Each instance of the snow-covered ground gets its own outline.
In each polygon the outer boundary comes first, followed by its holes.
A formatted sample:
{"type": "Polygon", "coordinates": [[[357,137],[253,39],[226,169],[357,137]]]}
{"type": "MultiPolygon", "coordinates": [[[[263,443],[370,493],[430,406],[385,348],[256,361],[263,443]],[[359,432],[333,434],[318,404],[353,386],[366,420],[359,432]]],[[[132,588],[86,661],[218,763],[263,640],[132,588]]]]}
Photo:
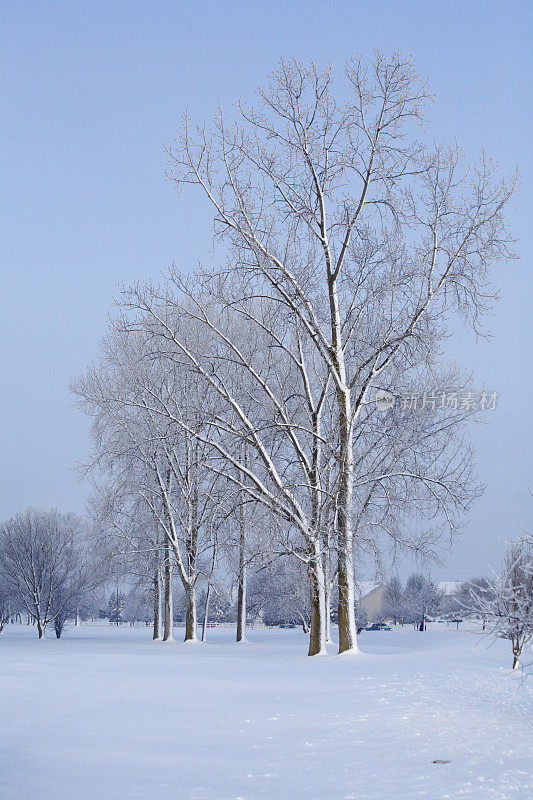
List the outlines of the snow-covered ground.
{"type": "Polygon", "coordinates": [[[397,800],[419,798],[532,798],[531,685],[509,671],[509,645],[501,640],[490,648],[474,634],[440,627],[422,634],[409,629],[361,634],[359,656],[306,658],[306,638],[298,631],[251,631],[249,644],[235,645],[230,630],[211,630],[209,644],[151,643],[149,628],[86,626],[68,630],[62,640],[35,641],[33,629],[8,625],[0,638],[0,797],[4,800],[249,800],[314,800],[397,800]]]}

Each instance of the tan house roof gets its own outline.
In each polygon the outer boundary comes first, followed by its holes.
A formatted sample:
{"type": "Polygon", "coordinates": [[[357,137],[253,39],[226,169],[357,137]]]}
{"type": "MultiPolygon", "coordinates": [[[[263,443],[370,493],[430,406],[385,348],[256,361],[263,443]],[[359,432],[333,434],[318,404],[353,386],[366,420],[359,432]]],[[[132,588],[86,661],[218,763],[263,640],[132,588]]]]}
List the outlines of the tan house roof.
{"type": "Polygon", "coordinates": [[[356,581],[356,593],[360,599],[362,599],[370,594],[377,589],[384,588],[383,583],[374,581],[356,581]]]}

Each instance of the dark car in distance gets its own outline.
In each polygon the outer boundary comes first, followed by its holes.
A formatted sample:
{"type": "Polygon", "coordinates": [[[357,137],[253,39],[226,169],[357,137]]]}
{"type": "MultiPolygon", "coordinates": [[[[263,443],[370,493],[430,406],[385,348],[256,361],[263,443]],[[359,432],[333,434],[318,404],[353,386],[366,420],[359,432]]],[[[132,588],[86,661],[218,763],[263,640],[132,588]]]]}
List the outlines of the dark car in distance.
{"type": "Polygon", "coordinates": [[[386,631],[390,631],[393,629],[384,623],[373,623],[365,628],[365,630],[370,631],[380,631],[384,630],[386,631]]]}

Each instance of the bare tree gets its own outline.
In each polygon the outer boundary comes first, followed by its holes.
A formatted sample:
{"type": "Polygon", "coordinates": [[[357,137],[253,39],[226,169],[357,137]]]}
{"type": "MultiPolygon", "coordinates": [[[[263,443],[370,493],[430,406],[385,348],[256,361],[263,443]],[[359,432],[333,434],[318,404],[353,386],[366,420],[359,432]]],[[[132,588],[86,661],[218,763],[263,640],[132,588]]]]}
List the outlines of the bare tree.
{"type": "Polygon", "coordinates": [[[0,571],[0,633],[2,633],[5,625],[10,619],[14,611],[14,606],[12,598],[5,583],[2,575],[0,571]]]}
{"type": "Polygon", "coordinates": [[[256,572],[252,577],[250,590],[251,598],[251,610],[256,618],[261,618],[268,625],[292,626],[301,625],[304,633],[308,633],[310,622],[310,599],[308,587],[308,579],[304,565],[299,560],[283,558],[256,572]]]}
{"type": "Polygon", "coordinates": [[[96,566],[89,563],[88,549],[81,535],[81,520],[74,515],[61,513],[56,508],[45,512],[30,508],[24,512],[16,515],[0,526],[0,572],[11,596],[30,616],[36,623],[39,638],[43,638],[48,623],[54,622],[58,639],[61,634],[65,620],[74,613],[76,606],[87,592],[97,584],[100,579],[99,571],[96,566]]]}
{"type": "Polygon", "coordinates": [[[511,642],[513,658],[512,669],[519,667],[524,648],[533,637],[533,537],[527,532],[520,532],[516,539],[511,542],[503,560],[500,573],[492,583],[490,592],[473,589],[471,593],[473,601],[472,608],[488,620],[489,629],[493,635],[506,638],[511,642]]]}
{"type": "Polygon", "coordinates": [[[440,596],[433,582],[429,579],[419,574],[413,574],[407,580],[404,594],[405,602],[405,610],[407,621],[412,622],[421,631],[426,630],[426,620],[429,615],[437,613],[440,601],[440,596]]]}
{"type": "MultiPolygon", "coordinates": [[[[216,277],[204,275],[199,284],[185,283],[175,271],[169,281],[176,291],[171,294],[166,288],[134,286],[126,295],[125,305],[143,313],[140,318],[122,322],[126,330],[150,330],[150,342],[162,359],[187,360],[195,380],[203,379],[206,427],[216,434],[210,442],[215,455],[208,466],[250,500],[257,501],[280,518],[278,550],[305,560],[309,571],[312,618],[309,654],[322,652],[327,634],[327,590],[330,584],[331,558],[338,545],[338,439],[328,389],[331,383],[319,368],[295,329],[278,312],[277,304],[249,302],[234,287],[231,295],[217,287],[216,277]],[[243,440],[253,457],[248,464],[242,455],[243,440]],[[193,324],[204,330],[204,336],[190,335],[193,324]],[[238,323],[244,317],[248,326],[243,334],[238,323]]],[[[389,538],[396,549],[406,548],[427,557],[445,529],[451,537],[458,530],[460,517],[480,491],[474,477],[471,449],[465,440],[465,425],[474,412],[469,408],[435,408],[435,402],[417,413],[399,406],[383,417],[372,402],[364,404],[353,440],[357,478],[354,482],[352,517],[359,548],[369,547],[377,555],[378,535],[389,538]],[[424,523],[413,527],[413,518],[424,523]]],[[[413,357],[400,368],[389,370],[387,387],[399,392],[417,380],[461,387],[465,379],[454,369],[438,370],[413,357]]],[[[153,401],[150,409],[193,434],[176,397],[169,397],[157,412],[153,401]]],[[[206,445],[205,428],[200,435],[206,445]]]]}
{"type": "Polygon", "coordinates": [[[88,510],[98,534],[97,541],[99,549],[105,552],[108,563],[113,570],[132,576],[140,585],[147,586],[152,599],[153,640],[162,640],[163,631],[162,586],[163,582],[164,538],[159,524],[148,507],[142,495],[142,489],[150,481],[150,475],[143,470],[137,459],[125,455],[123,448],[125,443],[117,440],[112,454],[95,474],[91,468],[88,474],[92,479],[94,490],[88,505],[88,510]]]}
{"type": "Polygon", "coordinates": [[[125,331],[148,331],[150,343],[160,340],[156,348],[160,359],[187,363],[191,374],[189,385],[196,379],[203,386],[204,428],[198,429],[187,417],[178,397],[170,394],[163,405],[151,401],[150,411],[182,427],[186,434],[195,436],[203,446],[210,446],[213,454],[207,468],[280,519],[277,542],[280,552],[292,554],[306,564],[310,580],[311,606],[310,655],[325,651],[324,584],[321,552],[325,505],[321,474],[325,438],[322,434],[322,415],[327,394],[328,378],[314,372],[313,349],[309,355],[296,326],[279,314],[279,306],[267,300],[249,303],[237,284],[221,287],[207,275],[194,284],[184,282],[176,271],[170,279],[181,292],[173,295],[157,287],[135,285],[125,296],[124,306],[141,312],[141,317],[122,321],[125,331]]]}
{"type": "MultiPolygon", "coordinates": [[[[172,624],[172,564],[176,567],[185,591],[186,603],[186,640],[197,639],[196,589],[199,576],[199,559],[213,546],[209,538],[219,501],[216,492],[217,476],[205,466],[211,444],[195,435],[202,426],[200,415],[201,403],[178,363],[170,364],[161,352],[154,358],[152,345],[145,335],[114,331],[103,345],[100,363],[72,385],[85,411],[94,417],[93,434],[94,448],[91,469],[99,471],[122,487],[120,494],[131,494],[148,509],[161,532],[161,542],[151,546],[161,551],[165,579],[163,640],[171,638],[172,624]],[[166,412],[169,405],[180,408],[180,423],[166,412]],[[183,426],[181,414],[188,423],[183,426]]],[[[133,538],[127,523],[121,532],[125,540],[133,538]]],[[[156,594],[160,583],[156,574],[156,594]]]]}
{"type": "Polygon", "coordinates": [[[472,578],[462,583],[457,591],[449,597],[448,604],[448,617],[457,616],[458,613],[463,615],[481,617],[482,623],[482,630],[485,630],[487,619],[486,614],[478,610],[479,606],[492,601],[494,597],[493,587],[491,581],[485,577],[481,576],[472,578]]]}
{"type": "Polygon", "coordinates": [[[382,612],[383,616],[392,618],[395,624],[404,619],[404,610],[405,602],[403,588],[399,577],[392,577],[386,585],[383,600],[382,612]]]}

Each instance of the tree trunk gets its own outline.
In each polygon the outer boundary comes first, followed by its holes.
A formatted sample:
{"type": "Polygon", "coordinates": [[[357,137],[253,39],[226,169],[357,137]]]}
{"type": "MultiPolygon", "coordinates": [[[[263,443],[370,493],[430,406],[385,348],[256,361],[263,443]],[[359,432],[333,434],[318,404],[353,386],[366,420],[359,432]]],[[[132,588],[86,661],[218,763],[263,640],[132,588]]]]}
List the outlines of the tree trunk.
{"type": "Polygon", "coordinates": [[[202,629],[202,642],[205,642],[206,638],[207,625],[208,621],[209,606],[211,589],[211,583],[209,582],[207,587],[206,598],[204,608],[203,620],[202,629]]]}
{"type": "Polygon", "coordinates": [[[512,636],[511,640],[512,644],[513,658],[513,663],[512,668],[513,670],[517,668],[519,664],[520,655],[521,655],[522,646],[520,640],[519,636],[512,636]]]}
{"type": "Polygon", "coordinates": [[[351,394],[346,372],[345,358],[342,343],[343,330],[340,317],[337,278],[328,268],[328,290],[330,313],[332,356],[339,381],[336,390],[338,413],[338,428],[341,460],[339,482],[338,507],[338,609],[339,653],[357,651],[355,613],[355,597],[353,555],[353,536],[352,513],[354,473],[352,405],[351,394]]]}
{"type": "Polygon", "coordinates": [[[311,608],[309,634],[310,634],[308,655],[326,654],[326,632],[325,609],[326,611],[324,576],[321,558],[319,555],[309,562],[308,571],[310,587],[310,610],[311,608]]]}
{"type": "Polygon", "coordinates": [[[331,589],[330,566],[330,536],[328,531],[325,535],[322,560],[323,565],[324,581],[325,603],[325,623],[326,629],[325,634],[326,638],[326,642],[331,642],[331,589]]]}
{"type": "Polygon", "coordinates": [[[353,555],[353,540],[352,515],[354,467],[353,460],[353,444],[352,427],[350,423],[350,416],[351,412],[349,390],[339,395],[340,415],[340,440],[342,456],[342,465],[339,490],[338,519],[338,534],[339,542],[338,565],[338,609],[339,653],[357,651],[355,616],[355,597],[353,555]]]}
{"type": "Polygon", "coordinates": [[[155,571],[154,576],[154,592],[153,635],[153,640],[161,640],[161,590],[160,571],[158,566],[155,571]]]}
{"type": "Polygon", "coordinates": [[[163,641],[173,641],[173,608],[172,575],[172,553],[168,536],[165,545],[164,583],[164,622],[163,641]]]}
{"type": "Polygon", "coordinates": [[[216,540],[213,544],[213,550],[211,568],[210,579],[208,579],[206,596],[204,607],[203,621],[202,628],[202,642],[206,641],[206,636],[208,620],[209,609],[211,590],[211,580],[214,570],[216,562],[217,549],[217,545],[216,540]]]}
{"type": "Polygon", "coordinates": [[[195,585],[191,585],[186,588],[186,616],[185,641],[197,641],[197,617],[196,596],[195,585]]]}
{"type": "Polygon", "coordinates": [[[37,617],[36,622],[38,633],[38,638],[41,639],[44,637],[44,627],[43,627],[39,618],[38,619],[37,617]]]}
{"type": "Polygon", "coordinates": [[[239,514],[240,518],[239,557],[238,593],[237,612],[237,623],[236,642],[246,641],[246,558],[247,554],[246,541],[246,522],[245,509],[242,497],[239,514]]]}
{"type": "Polygon", "coordinates": [[[185,591],[186,618],[185,631],[185,641],[197,641],[197,618],[196,595],[197,555],[199,524],[198,508],[199,496],[197,466],[199,462],[198,455],[198,441],[194,441],[195,457],[192,464],[187,455],[187,471],[190,481],[190,492],[187,498],[187,521],[186,554],[187,561],[186,570],[186,579],[181,575],[185,591]]]}
{"type": "Polygon", "coordinates": [[[239,575],[238,596],[237,626],[236,641],[239,642],[246,641],[246,576],[244,572],[239,575]]]}

